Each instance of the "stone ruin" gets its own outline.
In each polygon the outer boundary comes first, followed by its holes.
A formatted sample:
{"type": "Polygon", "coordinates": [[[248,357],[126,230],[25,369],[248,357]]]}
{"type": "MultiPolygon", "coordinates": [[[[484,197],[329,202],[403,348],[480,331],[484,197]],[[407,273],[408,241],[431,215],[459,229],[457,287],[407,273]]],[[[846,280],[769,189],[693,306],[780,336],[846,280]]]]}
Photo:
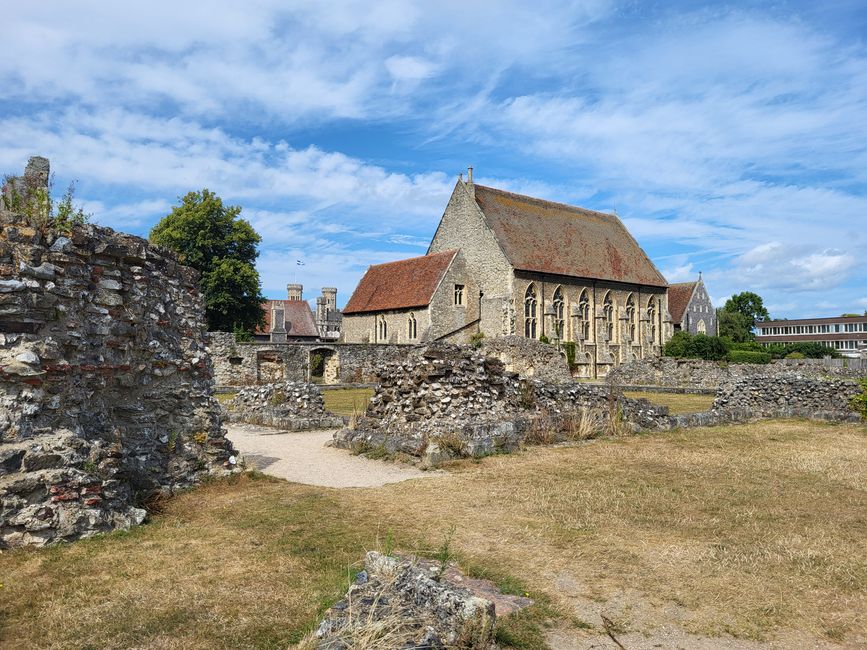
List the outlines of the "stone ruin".
{"type": "Polygon", "coordinates": [[[610,383],[603,385],[568,381],[557,383],[529,377],[507,370],[504,361],[483,349],[439,343],[415,349],[404,361],[387,364],[380,372],[381,382],[364,415],[357,422],[334,433],[334,445],[356,451],[382,450],[389,454],[402,453],[421,458],[424,464],[434,465],[455,456],[480,456],[514,450],[526,441],[549,442],[587,437],[607,431],[667,430],[679,427],[706,426],[770,417],[805,417],[835,421],[857,421],[860,417],[849,408],[849,400],[861,390],[856,381],[840,379],[813,379],[800,376],[744,377],[721,387],[712,408],[708,412],[670,416],[667,407],[644,400],[624,397],[620,388],[610,383]]]}
{"type": "Polygon", "coordinates": [[[326,411],[321,390],[317,385],[303,382],[284,381],[260,386],[252,386],[239,391],[227,409],[229,419],[233,421],[266,426],[291,431],[336,428],[342,427],[344,423],[343,418],[326,411]]]}
{"type": "Polygon", "coordinates": [[[222,429],[220,406],[213,397],[212,367],[206,350],[203,301],[197,289],[197,273],[179,263],[173,254],[149,245],[146,240],[90,225],[76,226],[69,232],[52,232],[47,226],[35,227],[24,217],[0,210],[0,547],[35,545],[78,538],[140,523],[146,515],[141,506],[149,498],[189,486],[208,475],[232,471],[235,454],[222,429]]]}
{"type": "MultiPolygon", "coordinates": [[[[478,596],[438,568],[438,563],[420,562],[368,551],[364,567],[344,598],[329,609],[313,638],[301,647],[319,650],[348,650],[357,646],[357,641],[364,638],[364,647],[399,648],[422,650],[453,648],[471,648],[482,650],[494,647],[495,603],[484,597],[478,596]]],[[[522,602],[509,603],[513,611],[532,603],[529,599],[505,596],[499,598],[522,602]]]]}
{"type": "Polygon", "coordinates": [[[572,382],[554,383],[527,377],[506,369],[504,362],[481,349],[442,343],[436,343],[416,350],[402,362],[389,364],[380,371],[380,384],[365,413],[356,423],[335,433],[334,446],[361,451],[371,448],[384,448],[386,452],[423,456],[431,465],[449,456],[481,456],[515,449],[527,438],[542,428],[565,434],[583,414],[592,413],[596,426],[604,427],[613,414],[623,414],[632,419],[642,421],[668,417],[664,407],[655,407],[646,401],[626,399],[606,386],[572,382]]]}

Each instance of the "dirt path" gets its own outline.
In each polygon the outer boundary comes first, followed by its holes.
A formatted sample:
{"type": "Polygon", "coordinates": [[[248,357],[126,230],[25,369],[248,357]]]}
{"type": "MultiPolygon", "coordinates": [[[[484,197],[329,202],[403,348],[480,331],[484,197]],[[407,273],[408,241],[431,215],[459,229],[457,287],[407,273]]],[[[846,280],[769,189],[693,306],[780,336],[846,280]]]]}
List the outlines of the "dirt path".
{"type": "Polygon", "coordinates": [[[228,437],[242,454],[248,464],[267,474],[294,482],[312,485],[341,488],[358,487],[375,487],[417,478],[434,478],[445,474],[440,471],[422,471],[412,466],[373,460],[360,456],[355,456],[347,451],[325,446],[332,437],[332,431],[288,432],[254,425],[228,424],[228,437]]]}

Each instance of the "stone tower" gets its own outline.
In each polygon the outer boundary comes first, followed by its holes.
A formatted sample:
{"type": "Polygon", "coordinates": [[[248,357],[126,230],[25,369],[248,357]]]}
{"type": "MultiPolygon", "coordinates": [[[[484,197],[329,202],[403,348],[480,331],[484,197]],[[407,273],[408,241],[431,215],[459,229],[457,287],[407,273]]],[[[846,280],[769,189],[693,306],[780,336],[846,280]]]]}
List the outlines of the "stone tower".
{"type": "Polygon", "coordinates": [[[287,300],[297,300],[299,301],[303,299],[303,284],[298,284],[291,283],[287,285],[287,300]]]}
{"type": "Polygon", "coordinates": [[[321,339],[335,339],[339,338],[342,315],[337,308],[337,289],[333,287],[324,287],[322,290],[322,295],[316,299],[316,323],[321,339]]]}

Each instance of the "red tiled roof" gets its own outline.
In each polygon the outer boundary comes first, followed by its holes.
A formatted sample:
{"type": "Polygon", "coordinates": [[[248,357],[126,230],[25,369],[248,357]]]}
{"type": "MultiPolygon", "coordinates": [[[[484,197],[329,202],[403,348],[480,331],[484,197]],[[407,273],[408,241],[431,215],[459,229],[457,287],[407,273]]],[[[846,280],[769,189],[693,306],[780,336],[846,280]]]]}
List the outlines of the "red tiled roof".
{"type": "Polygon", "coordinates": [[[627,230],[617,216],[529,197],[479,185],[474,185],[475,198],[509,261],[515,269],[661,287],[668,286],[666,281],[627,230]]]}
{"type": "Polygon", "coordinates": [[[313,314],[308,302],[304,300],[270,300],[263,303],[263,307],[265,318],[265,326],[261,333],[271,333],[271,326],[272,308],[284,309],[284,318],[287,337],[318,337],[319,333],[314,318],[313,314]]]}
{"type": "Polygon", "coordinates": [[[683,316],[697,284],[697,280],[692,282],[670,284],[668,292],[668,308],[674,325],[678,325],[682,322],[683,316]]]}
{"type": "Polygon", "coordinates": [[[448,267],[458,251],[450,250],[434,254],[382,264],[370,266],[343,310],[343,315],[426,306],[430,303],[434,292],[448,267]]]}

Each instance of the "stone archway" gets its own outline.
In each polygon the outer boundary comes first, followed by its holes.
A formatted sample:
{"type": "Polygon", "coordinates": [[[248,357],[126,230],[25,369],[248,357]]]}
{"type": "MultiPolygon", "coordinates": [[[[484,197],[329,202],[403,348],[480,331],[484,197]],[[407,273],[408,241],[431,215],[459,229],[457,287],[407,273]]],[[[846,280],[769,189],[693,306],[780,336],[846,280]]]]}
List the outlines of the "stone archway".
{"type": "Polygon", "coordinates": [[[323,384],[335,384],[339,383],[339,371],[340,369],[338,351],[334,348],[328,347],[318,347],[310,350],[308,363],[309,373],[309,379],[312,383],[323,384]]]}

